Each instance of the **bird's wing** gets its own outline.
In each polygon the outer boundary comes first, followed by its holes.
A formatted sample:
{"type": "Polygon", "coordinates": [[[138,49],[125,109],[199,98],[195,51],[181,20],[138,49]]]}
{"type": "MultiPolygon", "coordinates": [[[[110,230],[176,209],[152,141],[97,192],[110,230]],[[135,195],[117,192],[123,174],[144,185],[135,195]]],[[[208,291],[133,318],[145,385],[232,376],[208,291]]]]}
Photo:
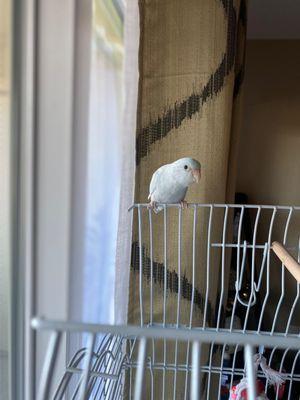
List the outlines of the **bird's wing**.
{"type": "Polygon", "coordinates": [[[155,171],[152,176],[149,189],[149,194],[148,199],[151,199],[151,197],[155,190],[157,190],[159,183],[160,180],[164,172],[166,165],[164,165],[155,171]]]}

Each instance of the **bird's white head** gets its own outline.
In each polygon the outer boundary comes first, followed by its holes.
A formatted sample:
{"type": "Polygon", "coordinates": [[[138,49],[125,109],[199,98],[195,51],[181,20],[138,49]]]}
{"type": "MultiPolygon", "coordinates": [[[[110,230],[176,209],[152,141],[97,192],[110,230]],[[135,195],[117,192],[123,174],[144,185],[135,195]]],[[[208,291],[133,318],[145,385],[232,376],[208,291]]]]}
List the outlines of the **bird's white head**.
{"type": "Polygon", "coordinates": [[[201,164],[196,160],[191,158],[185,157],[187,158],[182,158],[174,162],[172,165],[174,168],[174,173],[176,180],[182,184],[182,185],[187,187],[191,184],[195,182],[197,183],[200,181],[201,175],[201,164]]]}

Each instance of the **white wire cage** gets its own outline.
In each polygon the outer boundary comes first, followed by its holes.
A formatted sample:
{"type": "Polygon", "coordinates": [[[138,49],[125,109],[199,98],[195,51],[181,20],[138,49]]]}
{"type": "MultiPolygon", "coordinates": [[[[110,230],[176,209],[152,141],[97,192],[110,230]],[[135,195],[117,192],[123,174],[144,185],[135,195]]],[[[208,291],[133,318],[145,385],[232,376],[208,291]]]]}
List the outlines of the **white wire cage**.
{"type": "MultiPolygon", "coordinates": [[[[270,385],[261,368],[257,370],[257,377],[264,386],[264,392],[269,400],[299,399],[300,392],[299,285],[273,253],[271,244],[275,241],[282,243],[298,262],[300,258],[300,207],[209,204],[190,204],[188,209],[182,209],[177,205],[163,205],[163,211],[157,215],[147,208],[147,204],[136,204],[129,209],[136,214],[136,229],[133,236],[131,292],[129,322],[140,326],[142,330],[129,335],[125,328],[95,328],[90,325],[81,326],[80,331],[92,332],[87,346],[79,350],[70,361],[57,386],[53,389],[51,370],[61,332],[57,324],[47,325],[55,331],[42,375],[40,399],[84,398],[89,399],[181,399],[196,398],[224,400],[229,398],[229,390],[245,376],[245,359],[243,349],[247,344],[253,345],[250,350],[265,356],[269,367],[279,372],[284,377],[285,383],[282,388],[270,385]],[[139,337],[148,337],[148,346],[138,352],[137,342],[139,337]],[[144,376],[142,387],[144,391],[139,388],[139,374],[144,376]],[[145,373],[137,372],[139,364],[145,366],[145,373]],[[192,382],[190,377],[198,375],[197,382],[192,382]],[[194,343],[201,343],[201,357],[199,348],[194,343]],[[198,371],[196,375],[192,373],[194,367],[198,371]]],[[[256,386],[252,385],[249,389],[256,391],[256,386]]],[[[63,330],[70,331],[67,324],[63,330]]]]}

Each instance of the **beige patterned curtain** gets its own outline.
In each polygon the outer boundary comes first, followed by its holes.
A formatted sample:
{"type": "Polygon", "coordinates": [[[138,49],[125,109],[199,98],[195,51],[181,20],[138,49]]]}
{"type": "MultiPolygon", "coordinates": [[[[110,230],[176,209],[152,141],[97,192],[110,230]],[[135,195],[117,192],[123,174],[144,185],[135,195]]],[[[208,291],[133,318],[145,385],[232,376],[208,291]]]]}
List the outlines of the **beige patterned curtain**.
{"type": "MultiPolygon", "coordinates": [[[[188,202],[211,203],[232,202],[235,188],[236,163],[241,99],[240,91],[243,78],[246,3],[242,0],[139,0],[140,26],[139,70],[140,74],[137,119],[135,201],[143,203],[147,201],[149,182],[154,171],[160,166],[186,156],[198,159],[203,166],[201,183],[189,189],[187,197],[188,202]]],[[[142,272],[143,292],[143,323],[163,323],[163,289],[167,288],[166,324],[177,324],[177,302],[179,281],[181,285],[180,324],[188,325],[192,288],[192,242],[193,210],[183,211],[181,225],[181,269],[179,273],[178,236],[179,223],[177,210],[168,210],[167,221],[167,239],[168,243],[167,258],[167,281],[165,286],[164,267],[163,212],[153,216],[153,316],[150,315],[150,247],[148,211],[142,211],[143,240],[139,244],[137,220],[134,220],[128,315],[129,323],[141,323],[139,281],[142,272]],[[142,252],[143,269],[139,267],[139,256],[142,252]]],[[[196,237],[197,241],[196,274],[194,278],[195,301],[192,326],[203,326],[203,310],[206,276],[206,241],[208,218],[203,214],[201,224],[197,225],[196,237]]],[[[210,325],[214,326],[215,308],[220,269],[219,254],[215,252],[211,261],[214,277],[210,286],[208,307],[205,312],[210,325]]],[[[165,385],[165,398],[184,398],[184,376],[177,375],[175,389],[172,371],[170,377],[173,385],[165,385]]],[[[162,386],[159,375],[155,373],[155,399],[161,398],[162,386]]],[[[186,353],[183,349],[178,355],[177,362],[183,361],[186,353]]],[[[169,349],[168,356],[174,362],[174,349],[169,349]]],[[[216,237],[220,234],[221,226],[213,232],[216,237]]],[[[163,354],[158,350],[156,357],[163,354]]],[[[224,294],[223,304],[227,300],[224,294]]]]}

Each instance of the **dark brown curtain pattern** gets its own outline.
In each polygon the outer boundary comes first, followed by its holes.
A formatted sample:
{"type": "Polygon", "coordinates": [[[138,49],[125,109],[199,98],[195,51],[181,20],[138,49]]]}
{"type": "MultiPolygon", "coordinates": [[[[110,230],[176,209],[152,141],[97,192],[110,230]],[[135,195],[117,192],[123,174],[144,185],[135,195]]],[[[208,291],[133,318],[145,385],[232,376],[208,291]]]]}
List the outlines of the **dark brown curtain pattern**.
{"type": "MultiPolygon", "coordinates": [[[[147,203],[149,183],[153,172],[160,166],[186,156],[198,159],[203,166],[201,184],[191,186],[186,199],[191,202],[208,203],[221,203],[233,200],[235,184],[237,149],[240,115],[241,91],[243,79],[246,14],[246,3],[242,0],[139,0],[140,17],[139,80],[136,144],[135,202],[147,203]]],[[[199,215],[196,233],[197,246],[196,257],[196,276],[192,282],[192,253],[193,209],[182,212],[181,267],[180,275],[178,269],[178,210],[169,210],[167,215],[168,269],[166,286],[164,280],[164,267],[163,212],[153,216],[153,323],[162,323],[163,304],[163,289],[168,288],[166,323],[175,324],[179,281],[181,285],[181,303],[180,324],[189,324],[191,295],[194,288],[194,303],[193,326],[202,325],[206,275],[206,243],[208,215],[199,215]]],[[[142,245],[138,240],[137,218],[134,219],[128,314],[129,323],[140,324],[139,279],[142,272],[143,291],[144,323],[150,323],[150,246],[148,213],[145,209],[142,213],[143,238],[142,245]],[[140,270],[139,259],[141,251],[144,267],[140,270]]],[[[220,269],[219,254],[215,252],[211,264],[214,269],[214,279],[210,288],[207,316],[210,326],[214,324],[214,309],[220,269]]],[[[155,373],[155,399],[161,398],[160,375],[155,373]]],[[[177,379],[176,398],[184,398],[184,384],[180,385],[180,375],[177,379]]],[[[214,235],[219,236],[222,228],[221,223],[219,228],[215,229],[214,235]]],[[[168,352],[170,359],[174,359],[174,350],[168,352]]],[[[173,398],[173,386],[170,393],[166,398],[173,398]]],[[[182,358],[186,353],[183,348],[182,358]]]]}

